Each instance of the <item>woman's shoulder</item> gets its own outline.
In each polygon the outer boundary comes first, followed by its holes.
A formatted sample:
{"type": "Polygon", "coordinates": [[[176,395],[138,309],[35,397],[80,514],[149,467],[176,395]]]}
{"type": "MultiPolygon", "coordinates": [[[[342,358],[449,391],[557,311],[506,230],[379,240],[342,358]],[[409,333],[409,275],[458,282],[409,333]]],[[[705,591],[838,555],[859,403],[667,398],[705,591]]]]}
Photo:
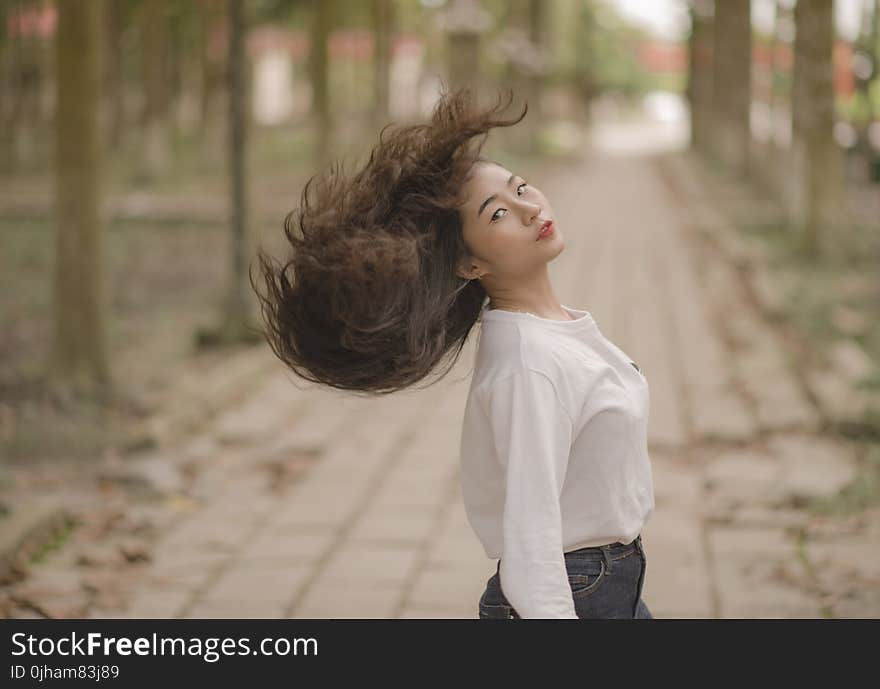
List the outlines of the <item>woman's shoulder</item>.
{"type": "Polygon", "coordinates": [[[550,379],[555,385],[592,375],[600,375],[605,365],[602,359],[581,342],[563,336],[549,337],[542,331],[521,326],[508,331],[505,337],[481,349],[475,372],[474,386],[483,392],[496,382],[513,375],[539,375],[550,379]]]}
{"type": "Polygon", "coordinates": [[[523,328],[519,345],[520,362],[523,367],[539,371],[554,379],[566,379],[592,373],[599,373],[605,367],[605,363],[589,344],[579,337],[547,332],[540,329],[523,328]]]}

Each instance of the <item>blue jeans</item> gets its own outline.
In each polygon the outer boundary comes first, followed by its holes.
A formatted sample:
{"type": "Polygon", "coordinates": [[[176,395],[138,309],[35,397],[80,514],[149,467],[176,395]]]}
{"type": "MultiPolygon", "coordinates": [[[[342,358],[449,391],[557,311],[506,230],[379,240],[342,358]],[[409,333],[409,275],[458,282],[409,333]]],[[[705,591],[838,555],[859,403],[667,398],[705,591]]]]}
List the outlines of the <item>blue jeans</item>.
{"type": "MultiPolygon", "coordinates": [[[[616,543],[602,546],[588,547],[565,553],[564,557],[576,613],[579,619],[609,618],[622,619],[654,619],[641,597],[646,569],[646,559],[640,535],[631,544],[616,543]]],[[[494,575],[488,579],[486,588],[479,601],[479,619],[521,619],[504,595],[500,585],[499,562],[494,575]]]]}

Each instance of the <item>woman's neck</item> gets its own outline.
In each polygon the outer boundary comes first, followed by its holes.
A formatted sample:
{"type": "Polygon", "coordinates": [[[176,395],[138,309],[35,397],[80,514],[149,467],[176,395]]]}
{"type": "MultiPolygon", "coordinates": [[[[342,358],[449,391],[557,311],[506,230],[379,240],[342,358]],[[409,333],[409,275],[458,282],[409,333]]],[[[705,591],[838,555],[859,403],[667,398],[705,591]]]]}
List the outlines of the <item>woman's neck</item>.
{"type": "Polygon", "coordinates": [[[536,316],[550,320],[574,320],[568,312],[559,305],[555,308],[540,308],[536,307],[528,308],[524,308],[518,305],[499,303],[494,300],[490,300],[488,307],[491,310],[504,310],[508,311],[529,313],[536,316]]]}
{"type": "Polygon", "coordinates": [[[556,320],[572,320],[571,316],[563,309],[550,280],[549,272],[545,264],[541,269],[527,275],[505,276],[500,280],[496,280],[496,276],[490,274],[483,283],[490,298],[488,309],[530,313],[541,318],[556,320]]]}

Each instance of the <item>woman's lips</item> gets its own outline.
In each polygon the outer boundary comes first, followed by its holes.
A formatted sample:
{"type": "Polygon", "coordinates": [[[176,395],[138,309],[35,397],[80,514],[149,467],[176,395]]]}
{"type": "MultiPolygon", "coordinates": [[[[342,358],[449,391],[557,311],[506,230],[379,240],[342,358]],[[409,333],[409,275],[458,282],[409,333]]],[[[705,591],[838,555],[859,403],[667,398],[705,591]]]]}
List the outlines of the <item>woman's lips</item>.
{"type": "Polygon", "coordinates": [[[554,232],[554,225],[552,221],[548,223],[541,231],[536,241],[551,236],[554,232]]]}

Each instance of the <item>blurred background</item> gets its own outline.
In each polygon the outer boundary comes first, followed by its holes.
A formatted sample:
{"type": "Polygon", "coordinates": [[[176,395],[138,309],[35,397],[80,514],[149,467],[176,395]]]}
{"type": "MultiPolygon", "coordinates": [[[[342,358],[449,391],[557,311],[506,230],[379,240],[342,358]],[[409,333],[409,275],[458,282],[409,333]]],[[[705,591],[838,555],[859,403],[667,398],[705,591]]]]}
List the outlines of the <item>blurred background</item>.
{"type": "Polygon", "coordinates": [[[282,224],[308,178],[337,159],[353,170],[388,122],[417,122],[428,116],[443,86],[472,85],[488,100],[508,86],[530,110],[520,125],[492,133],[487,151],[540,186],[558,211],[571,248],[554,266],[566,304],[585,309],[643,366],[652,385],[651,447],[658,485],[658,511],[687,494],[676,523],[654,518],[658,545],[664,530],[691,529],[649,567],[648,606],[670,616],[841,616],[880,613],[880,564],[856,553],[867,533],[876,539],[880,496],[880,35],[878,0],[189,0],[0,0],[0,521],[3,610],[8,617],[133,616],[468,616],[493,568],[466,527],[456,491],[457,432],[467,384],[376,401],[301,386],[284,373],[259,334],[259,309],[246,278],[257,245],[284,252],[282,224]],[[320,589],[354,546],[367,576],[387,583],[341,602],[320,589]],[[850,550],[804,550],[804,541],[830,534],[852,539],[850,550]],[[750,562],[770,551],[782,559],[757,585],[750,562]],[[731,525],[752,530],[701,540],[707,524],[731,525]],[[389,441],[399,435],[432,452],[401,451],[389,441]],[[412,441],[408,433],[431,418],[437,429],[412,441]],[[392,498],[412,497],[411,512],[392,498]],[[341,523],[366,531],[356,539],[341,523]],[[826,557],[845,569],[822,568],[826,557]]]}

